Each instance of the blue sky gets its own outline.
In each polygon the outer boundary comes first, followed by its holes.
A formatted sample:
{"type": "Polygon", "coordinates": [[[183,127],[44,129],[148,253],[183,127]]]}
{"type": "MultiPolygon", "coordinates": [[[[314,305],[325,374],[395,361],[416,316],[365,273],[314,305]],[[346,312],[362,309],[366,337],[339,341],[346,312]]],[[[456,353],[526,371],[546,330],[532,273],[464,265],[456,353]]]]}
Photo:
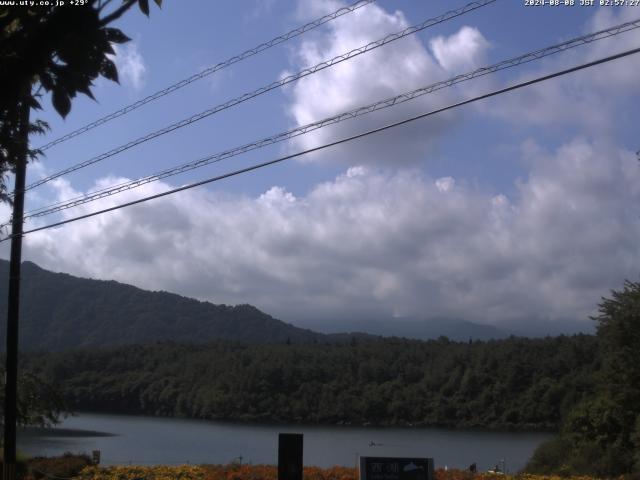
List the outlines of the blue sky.
{"type": "MultiPolygon", "coordinates": [[[[602,296],[640,273],[640,220],[633,207],[640,200],[638,151],[639,59],[632,57],[470,106],[361,141],[120,212],[27,236],[24,256],[49,269],[96,278],[111,279],[222,303],[251,303],[284,320],[300,324],[311,318],[462,318],[483,323],[585,320],[602,296]]],[[[640,7],[528,7],[519,1],[499,1],[264,95],[29,192],[27,210],[182,163],[539,48],[640,17],[640,7]]],[[[94,91],[97,101],[79,97],[64,121],[48,107],[37,115],[51,123],[51,134],[33,141],[37,146],[205,68],[345,5],[337,1],[272,1],[165,2],[161,10],[154,9],[150,19],[133,10],[118,25],[133,41],[117,49],[121,86],[100,79],[94,91]]],[[[267,84],[284,76],[464,4],[451,1],[414,2],[381,0],[318,29],[215,74],[117,120],[48,150],[41,163],[30,167],[29,182],[89,158],[173,122],[267,84]]],[[[634,31],[430,95],[384,112],[379,112],[73,210],[55,218],[66,218],[313,146],[535,76],[640,45],[640,32],[634,31]]],[[[45,220],[31,220],[26,227],[44,224],[45,220]]]]}

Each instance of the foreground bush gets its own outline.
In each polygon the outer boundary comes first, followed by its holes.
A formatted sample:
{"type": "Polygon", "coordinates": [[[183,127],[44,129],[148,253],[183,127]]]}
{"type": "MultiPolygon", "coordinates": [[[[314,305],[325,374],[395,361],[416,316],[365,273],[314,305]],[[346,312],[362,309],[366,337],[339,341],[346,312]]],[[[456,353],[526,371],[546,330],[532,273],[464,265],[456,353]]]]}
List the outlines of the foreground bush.
{"type": "Polygon", "coordinates": [[[521,474],[509,475],[485,473],[478,473],[474,474],[465,470],[450,470],[446,471],[442,469],[437,469],[434,476],[436,480],[596,480],[596,477],[584,476],[570,476],[548,475],[521,474]]]}
{"type": "Polygon", "coordinates": [[[26,463],[26,470],[29,474],[28,478],[36,480],[44,478],[50,478],[55,477],[64,478],[68,478],[76,476],[84,469],[92,463],[90,458],[86,455],[79,455],[66,453],[61,456],[55,457],[36,457],[29,459],[26,463]]]}
{"type": "MultiPolygon", "coordinates": [[[[277,467],[270,465],[209,465],[204,467],[207,472],[206,480],[277,480],[278,476],[277,467]]],[[[303,476],[305,480],[357,480],[357,473],[355,468],[334,466],[330,468],[325,469],[317,467],[304,467],[303,476]]]]}
{"type": "MultiPolygon", "coordinates": [[[[232,465],[215,465],[193,466],[189,465],[177,466],[158,466],[146,467],[140,466],[88,467],[83,470],[75,478],[79,480],[134,480],[138,479],[153,480],[278,480],[277,467],[269,465],[232,465]]],[[[326,469],[315,467],[304,467],[304,480],[357,480],[357,474],[355,468],[339,467],[334,467],[326,469]]]]}
{"type": "MultiPolygon", "coordinates": [[[[277,467],[269,465],[233,465],[175,466],[163,466],[143,467],[139,466],[97,467],[86,467],[76,478],[80,480],[137,480],[141,479],[150,480],[277,480],[277,467]]],[[[473,474],[467,471],[437,469],[435,473],[435,480],[562,480],[596,480],[592,477],[563,477],[548,475],[500,475],[485,473],[473,474]]],[[[330,468],[305,467],[303,476],[304,480],[358,480],[358,474],[355,468],[335,466],[330,468]]]]}

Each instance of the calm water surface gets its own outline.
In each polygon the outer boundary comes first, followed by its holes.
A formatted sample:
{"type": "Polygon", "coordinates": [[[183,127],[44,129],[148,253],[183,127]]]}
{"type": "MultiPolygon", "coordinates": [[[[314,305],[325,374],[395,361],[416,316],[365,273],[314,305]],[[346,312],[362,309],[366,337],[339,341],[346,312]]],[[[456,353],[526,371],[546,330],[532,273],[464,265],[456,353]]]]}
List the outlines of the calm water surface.
{"type": "Polygon", "coordinates": [[[491,468],[504,458],[507,471],[517,471],[523,467],[537,446],[551,435],[542,433],[520,433],[461,431],[425,428],[329,427],[278,425],[244,425],[198,420],[176,419],[121,415],[83,413],[63,420],[60,428],[92,431],[82,435],[53,435],[49,433],[20,432],[18,439],[19,450],[32,454],[55,455],[68,451],[79,452],[101,451],[102,464],[174,464],[227,463],[242,457],[243,462],[258,464],[276,464],[278,433],[304,433],[304,464],[326,467],[334,465],[354,466],[358,455],[383,456],[420,456],[433,457],[437,468],[443,466],[465,468],[475,461],[482,471],[491,468]],[[103,432],[113,434],[99,436],[94,432],[103,432]]]}

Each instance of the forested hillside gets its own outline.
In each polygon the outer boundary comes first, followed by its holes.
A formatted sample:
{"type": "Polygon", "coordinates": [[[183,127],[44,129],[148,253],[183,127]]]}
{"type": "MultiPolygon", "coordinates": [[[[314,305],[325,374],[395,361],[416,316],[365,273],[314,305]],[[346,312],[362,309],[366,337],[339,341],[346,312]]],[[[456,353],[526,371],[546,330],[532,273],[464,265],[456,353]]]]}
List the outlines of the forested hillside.
{"type": "MultiPolygon", "coordinates": [[[[228,306],[208,303],[165,292],[151,292],[113,281],[102,281],[79,278],[66,274],[47,271],[30,262],[24,262],[22,275],[20,337],[22,350],[60,350],[72,348],[150,343],[165,340],[194,343],[221,339],[248,342],[309,342],[325,337],[309,330],[301,329],[273,318],[250,305],[228,306]]],[[[8,262],[0,259],[0,315],[6,315],[8,262]]],[[[5,329],[0,329],[0,345],[4,346],[5,329]]]]}
{"type": "Polygon", "coordinates": [[[199,345],[160,344],[153,346],[130,346],[107,350],[90,350],[26,356],[21,365],[58,385],[72,408],[79,410],[110,411],[246,421],[271,421],[400,425],[404,424],[527,429],[554,429],[568,409],[589,394],[593,385],[593,375],[599,363],[595,336],[581,336],[539,339],[511,339],[495,341],[454,343],[444,339],[426,342],[391,339],[372,341],[352,341],[346,344],[278,345],[245,345],[226,343],[199,345]]]}

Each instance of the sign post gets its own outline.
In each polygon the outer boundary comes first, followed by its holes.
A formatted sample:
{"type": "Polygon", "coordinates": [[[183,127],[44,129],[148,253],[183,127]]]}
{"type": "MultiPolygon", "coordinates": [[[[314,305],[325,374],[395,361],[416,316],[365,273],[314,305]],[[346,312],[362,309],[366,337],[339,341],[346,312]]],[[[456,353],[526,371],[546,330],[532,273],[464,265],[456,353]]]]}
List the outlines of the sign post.
{"type": "Polygon", "coordinates": [[[302,480],[303,472],[303,434],[285,433],[280,433],[278,445],[278,480],[302,480]]]}

